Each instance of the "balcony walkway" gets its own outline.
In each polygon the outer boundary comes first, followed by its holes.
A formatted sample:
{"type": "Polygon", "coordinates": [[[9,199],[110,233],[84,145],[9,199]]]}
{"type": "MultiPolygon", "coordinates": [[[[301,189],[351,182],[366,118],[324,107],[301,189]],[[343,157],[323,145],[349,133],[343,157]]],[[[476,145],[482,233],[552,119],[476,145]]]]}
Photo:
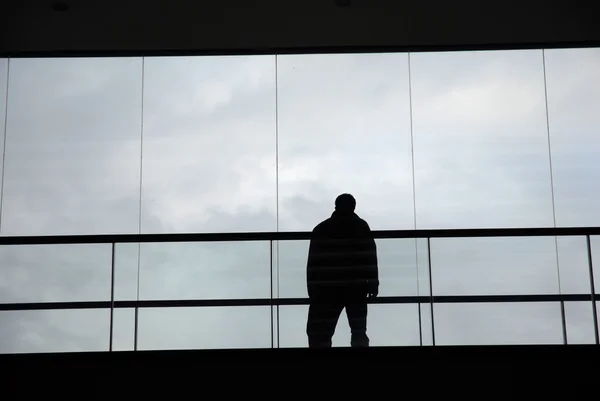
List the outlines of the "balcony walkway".
{"type": "MultiPolygon", "coordinates": [[[[134,351],[0,355],[0,367],[2,371],[3,399],[27,399],[25,391],[44,391],[43,399],[52,399],[55,391],[62,401],[67,397],[61,391],[77,389],[77,400],[94,398],[96,389],[111,389],[113,398],[121,398],[116,386],[124,386],[134,391],[129,398],[141,398],[140,392],[152,389],[154,384],[169,384],[168,375],[193,375],[185,384],[198,386],[194,398],[204,398],[204,386],[219,385],[223,391],[246,390],[245,398],[254,398],[257,391],[280,398],[296,397],[295,390],[314,384],[305,378],[314,370],[325,370],[325,376],[339,376],[341,370],[367,375],[385,374],[387,378],[381,380],[379,391],[386,387],[399,396],[401,390],[413,395],[417,381],[422,382],[415,397],[426,398],[441,389],[446,392],[450,386],[485,392],[487,398],[506,386],[504,379],[508,373],[527,381],[534,390],[554,390],[562,386],[569,387],[571,397],[581,393],[583,386],[570,384],[573,377],[593,386],[595,381],[588,376],[596,371],[600,358],[599,331],[596,302],[600,294],[596,293],[590,236],[600,236],[600,227],[581,228],[550,228],[386,231],[375,232],[376,238],[425,238],[429,249],[429,238],[489,237],[578,236],[584,245],[581,249],[589,276],[589,292],[574,294],[498,294],[445,295],[395,296],[377,298],[374,303],[410,303],[424,305],[427,309],[438,303],[481,303],[552,302],[560,304],[560,322],[565,344],[548,345],[494,346],[460,346],[374,347],[366,349],[336,348],[319,351],[299,348],[157,351],[134,351]],[[568,345],[564,304],[569,302],[591,303],[590,323],[596,345],[568,345]],[[279,377],[284,375],[298,384],[282,393],[277,389],[279,377]],[[250,391],[235,380],[250,379],[261,389],[250,391]],[[215,382],[207,380],[204,371],[221,376],[215,382]],[[48,391],[48,379],[63,384],[48,391]],[[562,378],[556,379],[540,371],[550,372],[562,378]],[[223,379],[233,383],[229,389],[222,383],[223,379]],[[487,382],[478,381],[475,377],[485,376],[487,382]],[[252,365],[258,365],[256,369],[247,369],[252,365]],[[158,377],[155,382],[149,375],[158,377]]],[[[117,243],[232,241],[276,241],[308,239],[308,233],[248,233],[244,234],[185,234],[35,237],[0,237],[0,246],[32,244],[111,244],[112,253],[110,293],[104,301],[9,303],[0,304],[0,311],[75,310],[109,309],[110,313],[109,349],[112,349],[114,311],[125,308],[131,309],[223,306],[228,307],[257,305],[273,308],[279,305],[306,305],[307,299],[288,298],[193,300],[120,300],[115,298],[114,283],[115,263],[114,248],[117,243]]],[[[431,291],[431,258],[427,258],[428,286],[431,291]]],[[[334,379],[337,386],[343,386],[342,379],[334,379]]],[[[275,267],[271,265],[271,284],[275,267]]],[[[430,329],[434,335],[433,318],[430,329]]]]}
{"type": "Polygon", "coordinates": [[[222,364],[269,365],[294,365],[302,363],[353,366],[366,364],[372,366],[386,364],[409,366],[426,365],[432,363],[491,365],[500,363],[509,364],[525,363],[530,364],[560,363],[565,366],[571,363],[590,363],[589,368],[595,369],[600,358],[600,345],[498,345],[496,346],[427,346],[405,347],[376,347],[357,349],[346,347],[336,347],[325,350],[313,350],[306,348],[230,349],[208,350],[185,350],[61,353],[15,354],[0,355],[0,364],[15,370],[23,369],[29,371],[37,369],[69,368],[102,369],[167,370],[193,366],[197,369],[222,364]]]}
{"type": "Polygon", "coordinates": [[[428,399],[441,393],[447,397],[476,395],[477,399],[505,399],[540,399],[547,396],[570,395],[575,400],[580,395],[597,393],[595,380],[600,352],[599,345],[564,345],[548,346],[527,345],[523,346],[470,346],[374,347],[367,349],[333,348],[329,350],[289,349],[260,349],[147,351],[47,354],[22,354],[0,355],[4,400],[27,399],[26,393],[43,391],[43,398],[75,399],[80,400],[121,398],[124,394],[130,399],[155,399],[159,390],[168,391],[168,400],[190,398],[190,392],[195,393],[194,398],[203,399],[202,395],[224,399],[231,397],[255,398],[260,394],[281,399],[303,397],[302,392],[313,393],[311,398],[330,390],[339,395],[346,391],[352,400],[355,391],[370,393],[368,398],[398,396],[406,392],[406,396],[428,399]]]}

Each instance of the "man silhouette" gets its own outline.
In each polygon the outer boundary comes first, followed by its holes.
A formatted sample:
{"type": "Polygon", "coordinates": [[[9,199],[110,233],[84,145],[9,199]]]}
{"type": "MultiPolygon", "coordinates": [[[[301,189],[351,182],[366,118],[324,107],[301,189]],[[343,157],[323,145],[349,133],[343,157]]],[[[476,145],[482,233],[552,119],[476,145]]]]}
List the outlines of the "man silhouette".
{"type": "Polygon", "coordinates": [[[307,286],[310,303],[307,322],[308,343],[310,348],[329,348],[332,344],[332,339],[341,312],[345,307],[351,331],[351,347],[369,347],[369,339],[366,333],[367,325],[367,298],[378,296],[378,265],[376,245],[368,224],[355,213],[356,201],[351,194],[340,194],[335,201],[335,210],[331,217],[317,225],[312,231],[307,264],[307,286]]]}

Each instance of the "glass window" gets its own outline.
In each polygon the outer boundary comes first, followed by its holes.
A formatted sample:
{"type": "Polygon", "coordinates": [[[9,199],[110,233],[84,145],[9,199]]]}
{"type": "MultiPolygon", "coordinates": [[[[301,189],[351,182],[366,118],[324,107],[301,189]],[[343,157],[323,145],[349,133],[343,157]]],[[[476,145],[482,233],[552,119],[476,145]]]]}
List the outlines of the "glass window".
{"type": "Polygon", "coordinates": [[[478,303],[476,304],[434,304],[435,339],[436,345],[516,345],[539,344],[563,344],[560,303],[478,303]]]}
{"type": "Polygon", "coordinates": [[[502,238],[432,238],[431,243],[431,257],[434,295],[548,294],[558,294],[558,276],[555,241],[553,237],[504,237],[502,238]]]}
{"type": "Polygon", "coordinates": [[[378,257],[380,286],[379,291],[379,296],[409,296],[424,295],[419,293],[418,281],[417,277],[419,272],[417,268],[416,249],[415,239],[376,239],[378,257]]]}
{"type": "Polygon", "coordinates": [[[219,307],[139,309],[138,336],[138,350],[183,349],[219,349],[242,348],[271,348],[271,307],[219,307]]]}
{"type": "MultiPolygon", "coordinates": [[[[600,236],[590,236],[591,260],[593,270],[594,287],[596,294],[600,294],[600,236]]],[[[588,259],[585,260],[588,261],[588,259]]],[[[589,266],[588,269],[589,272],[589,266]]]]}
{"type": "Polygon", "coordinates": [[[241,241],[237,242],[162,243],[141,243],[140,264],[140,299],[222,299],[245,298],[270,298],[270,243],[265,241],[241,241]]]}
{"type": "MultiPolygon", "coordinates": [[[[115,243],[115,254],[114,261],[115,265],[114,292],[114,299],[119,301],[122,300],[138,300],[139,283],[138,276],[141,275],[141,265],[138,263],[141,252],[140,243],[115,243]]],[[[168,247],[169,243],[164,245],[168,247]]]]}
{"type": "Polygon", "coordinates": [[[352,193],[357,200],[357,213],[367,221],[373,229],[405,229],[414,227],[411,148],[407,54],[387,54],[286,55],[277,57],[278,79],[279,229],[285,231],[310,230],[332,213],[336,196],[344,192],[352,193]]]}
{"type": "MultiPolygon", "coordinates": [[[[0,125],[0,154],[3,154],[4,146],[5,125],[6,111],[6,101],[8,78],[8,59],[4,58],[5,59],[0,58],[0,125]]],[[[0,176],[2,176],[2,172],[3,166],[2,160],[0,160],[0,176]]],[[[1,210],[0,208],[0,233],[1,231],[1,210]]],[[[0,185],[2,185],[1,181],[0,185]]],[[[0,203],[1,205],[1,198],[0,203]]]]}
{"type": "Polygon", "coordinates": [[[416,228],[535,227],[553,225],[553,216],[547,128],[546,123],[542,54],[540,50],[522,51],[492,51],[419,53],[411,54],[412,99],[415,169],[416,228]]]}
{"type": "Polygon", "coordinates": [[[422,345],[427,346],[433,345],[433,325],[431,315],[431,303],[422,303],[420,306],[421,322],[420,320],[421,327],[421,331],[422,345]]]}
{"type": "Polygon", "coordinates": [[[79,244],[61,245],[0,245],[0,303],[49,302],[104,301],[110,300],[111,273],[111,244],[79,244]]]}
{"type": "Polygon", "coordinates": [[[561,237],[557,237],[558,254],[561,288],[561,293],[566,294],[588,294],[591,292],[590,287],[590,279],[586,238],[583,236],[565,236],[561,237]]]}
{"type": "Polygon", "coordinates": [[[418,269],[418,290],[416,295],[423,296],[430,296],[429,273],[429,254],[428,243],[427,238],[418,238],[413,241],[415,241],[415,249],[416,261],[418,269]]]}
{"type": "Polygon", "coordinates": [[[112,351],[130,351],[134,350],[135,324],[135,309],[131,308],[115,308],[113,316],[113,338],[112,351]]]}
{"type": "Polygon", "coordinates": [[[289,241],[281,241],[273,242],[277,251],[277,267],[276,282],[274,288],[274,294],[281,298],[303,298],[308,297],[307,288],[306,273],[309,244],[309,240],[293,240],[289,241]]]}
{"type": "MultiPolygon", "coordinates": [[[[416,304],[372,304],[368,306],[367,333],[370,339],[370,346],[420,346],[418,308],[416,304]]],[[[306,325],[308,313],[308,304],[298,306],[280,306],[278,316],[279,348],[294,347],[308,347],[306,325]]],[[[332,342],[333,347],[350,347],[350,331],[345,311],[341,312],[332,342]]],[[[430,332],[429,328],[424,329],[430,332]]]]}
{"type": "MultiPolygon", "coordinates": [[[[600,308],[600,303],[598,300],[596,303],[596,313],[599,314],[600,308]]],[[[597,316],[597,323],[598,329],[600,332],[600,316],[597,316]]]]}
{"type": "Polygon", "coordinates": [[[565,302],[565,315],[567,334],[567,344],[595,344],[595,338],[592,302],[565,302]]]}
{"type": "Polygon", "coordinates": [[[110,332],[110,312],[106,309],[94,309],[90,310],[51,310],[29,311],[0,311],[0,353],[30,353],[65,352],[108,351],[110,332]]]}
{"type": "Polygon", "coordinates": [[[227,57],[162,57],[145,59],[144,78],[144,106],[142,232],[211,232],[276,231],[276,183],[275,56],[227,57]]]}
{"type": "Polygon", "coordinates": [[[547,80],[548,109],[556,215],[557,226],[600,226],[600,192],[598,191],[597,178],[600,174],[600,164],[597,159],[600,152],[600,139],[598,132],[600,123],[600,47],[587,49],[554,49],[545,51],[545,60],[547,80]]]}
{"type": "Polygon", "coordinates": [[[12,59],[9,80],[9,103],[7,121],[2,219],[2,233],[6,235],[38,235],[132,233],[137,232],[139,223],[140,159],[142,80],[141,59],[117,58],[99,58],[35,59],[12,59]]]}

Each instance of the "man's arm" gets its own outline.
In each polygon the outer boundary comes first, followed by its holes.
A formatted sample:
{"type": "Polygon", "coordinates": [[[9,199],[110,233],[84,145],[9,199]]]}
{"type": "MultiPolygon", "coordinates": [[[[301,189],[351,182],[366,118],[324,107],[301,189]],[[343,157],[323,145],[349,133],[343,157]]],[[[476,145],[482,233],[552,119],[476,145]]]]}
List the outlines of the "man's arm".
{"type": "Polygon", "coordinates": [[[311,236],[307,261],[307,290],[309,297],[314,297],[315,293],[315,288],[317,263],[317,259],[319,244],[318,239],[316,238],[314,230],[311,236]]]}
{"type": "Polygon", "coordinates": [[[367,247],[368,273],[367,271],[368,279],[368,291],[370,296],[377,296],[378,294],[379,281],[378,274],[378,265],[377,248],[375,240],[369,225],[365,222],[366,229],[367,233],[367,247]]]}

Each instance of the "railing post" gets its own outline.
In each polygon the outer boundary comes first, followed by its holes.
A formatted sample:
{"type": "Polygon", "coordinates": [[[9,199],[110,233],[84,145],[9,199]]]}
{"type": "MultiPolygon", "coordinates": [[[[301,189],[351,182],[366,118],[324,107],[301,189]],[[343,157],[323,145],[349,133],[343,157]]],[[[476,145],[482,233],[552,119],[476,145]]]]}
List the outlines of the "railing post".
{"type": "MultiPolygon", "coordinates": [[[[566,315],[564,299],[560,301],[562,331],[563,345],[568,345],[568,336],[566,322],[566,315]]],[[[559,295],[562,295],[561,284],[560,264],[559,259],[558,236],[554,236],[555,254],[557,274],[557,281],[558,291],[559,295]]]]}
{"type": "Polygon", "coordinates": [[[275,303],[276,317],[276,340],[277,348],[280,348],[280,293],[279,280],[280,276],[279,265],[279,240],[276,239],[275,246],[276,251],[274,260],[276,273],[276,277],[275,281],[277,302],[275,303]]]}
{"type": "Polygon", "coordinates": [[[563,344],[566,345],[568,344],[567,330],[566,327],[566,320],[565,305],[563,300],[560,301],[561,313],[562,332],[563,340],[563,344]]]}
{"type": "Polygon", "coordinates": [[[599,337],[598,319],[596,303],[596,298],[594,278],[593,265],[592,253],[591,248],[591,241],[590,236],[588,233],[586,236],[586,241],[588,261],[589,276],[590,282],[591,298],[593,314],[593,318],[595,339],[595,344],[600,344],[599,337]]]}
{"type": "Polygon", "coordinates": [[[274,323],[273,318],[274,320],[273,303],[274,298],[273,289],[273,240],[269,240],[269,245],[270,261],[269,266],[270,288],[270,321],[271,343],[271,348],[274,348],[274,323]]]}
{"type": "Polygon", "coordinates": [[[115,244],[113,241],[111,244],[111,274],[110,297],[110,328],[109,347],[109,351],[113,351],[113,345],[114,323],[114,310],[115,276],[115,244]]]}
{"type": "Polygon", "coordinates": [[[417,300],[418,311],[418,315],[419,335],[419,346],[423,346],[422,323],[422,315],[421,317],[422,312],[421,308],[421,304],[420,300],[417,300]]]}
{"type": "Polygon", "coordinates": [[[138,345],[138,333],[139,311],[139,290],[140,286],[139,279],[140,281],[141,253],[141,243],[138,242],[137,247],[138,245],[137,260],[137,280],[136,287],[137,285],[136,298],[136,302],[134,312],[134,351],[137,351],[138,345]]]}
{"type": "Polygon", "coordinates": [[[419,250],[418,238],[415,236],[415,262],[416,270],[415,268],[416,273],[417,305],[418,318],[419,334],[419,346],[423,346],[422,320],[422,311],[420,299],[420,279],[419,281],[420,273],[420,267],[418,254],[419,250]]]}
{"type": "Polygon", "coordinates": [[[428,273],[430,300],[431,325],[432,335],[432,346],[436,345],[435,341],[434,308],[433,290],[432,281],[432,273],[431,250],[431,244],[430,237],[427,237],[427,241],[428,263],[428,273]]]}
{"type": "Polygon", "coordinates": [[[134,346],[133,350],[137,352],[138,334],[138,319],[139,309],[138,302],[136,302],[136,305],[134,311],[134,346]]]}

